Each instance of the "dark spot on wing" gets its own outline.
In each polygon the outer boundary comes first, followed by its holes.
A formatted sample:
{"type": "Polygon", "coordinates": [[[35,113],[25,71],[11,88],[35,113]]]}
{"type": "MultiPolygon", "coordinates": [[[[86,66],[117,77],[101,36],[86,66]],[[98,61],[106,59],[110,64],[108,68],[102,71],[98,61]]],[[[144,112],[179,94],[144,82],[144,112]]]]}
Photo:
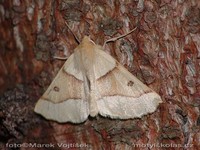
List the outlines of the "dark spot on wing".
{"type": "Polygon", "coordinates": [[[134,82],[130,80],[127,84],[129,86],[133,86],[134,82]]]}
{"type": "Polygon", "coordinates": [[[60,89],[58,88],[60,87],[54,86],[53,90],[56,92],[59,92],[60,89]]]}

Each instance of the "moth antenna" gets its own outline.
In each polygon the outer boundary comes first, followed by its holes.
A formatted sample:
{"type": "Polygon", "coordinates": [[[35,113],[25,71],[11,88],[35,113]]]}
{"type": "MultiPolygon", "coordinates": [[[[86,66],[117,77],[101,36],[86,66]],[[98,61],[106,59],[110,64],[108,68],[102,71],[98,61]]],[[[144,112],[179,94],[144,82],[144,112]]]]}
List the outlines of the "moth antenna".
{"type": "Polygon", "coordinates": [[[65,22],[66,26],[68,27],[70,31],[73,35],[77,43],[80,44],[80,40],[78,38],[73,32],[71,28],[69,26],[67,22],[65,22]]]}
{"type": "Polygon", "coordinates": [[[129,32],[124,34],[117,37],[112,38],[105,41],[103,45],[103,48],[105,48],[105,44],[109,42],[113,42],[128,35],[135,31],[137,28],[136,26],[135,28],[130,31],[129,32]]]}
{"type": "Polygon", "coordinates": [[[68,57],[65,57],[53,56],[54,59],[65,60],[67,60],[68,57]]]}
{"type": "MultiPolygon", "coordinates": [[[[73,32],[71,28],[69,26],[67,22],[65,22],[66,25],[74,37],[77,43],[80,44],[80,41],[77,37],[73,32]]],[[[54,59],[65,60],[67,60],[68,57],[65,57],[53,56],[54,59]]]]}

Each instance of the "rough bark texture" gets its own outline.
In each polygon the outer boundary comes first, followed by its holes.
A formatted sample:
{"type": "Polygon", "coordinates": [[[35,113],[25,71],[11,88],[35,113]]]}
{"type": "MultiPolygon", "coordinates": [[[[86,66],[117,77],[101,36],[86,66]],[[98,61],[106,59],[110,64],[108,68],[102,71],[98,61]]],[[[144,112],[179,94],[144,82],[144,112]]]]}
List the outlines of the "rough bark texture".
{"type": "Polygon", "coordinates": [[[151,145],[153,150],[168,149],[184,149],[197,150],[200,146],[200,117],[199,113],[200,103],[200,0],[194,0],[189,1],[183,0],[110,0],[106,1],[102,0],[54,0],[50,1],[42,0],[28,0],[24,1],[16,0],[0,0],[0,89],[1,93],[0,100],[0,149],[11,149],[15,146],[22,150],[53,149],[76,149],[80,146],[84,149],[90,149],[94,150],[105,149],[122,149],[148,150],[151,145]],[[57,72],[62,65],[63,61],[53,59],[53,55],[69,57],[73,50],[77,44],[71,32],[65,24],[65,20],[69,24],[74,34],[80,39],[85,35],[90,35],[93,40],[98,44],[102,45],[105,40],[125,33],[137,26],[138,28],[135,32],[122,39],[107,45],[106,50],[130,71],[142,81],[157,92],[162,96],[163,102],[155,113],[142,117],[142,119],[136,119],[123,121],[100,117],[94,118],[89,118],[85,123],[76,125],[67,123],[61,124],[46,120],[33,112],[34,105],[38,99],[46,89],[57,72]],[[49,149],[39,144],[51,144],[49,149]],[[30,143],[33,145],[19,145],[23,143],[30,143]],[[67,145],[58,145],[63,143],[67,145]]]}

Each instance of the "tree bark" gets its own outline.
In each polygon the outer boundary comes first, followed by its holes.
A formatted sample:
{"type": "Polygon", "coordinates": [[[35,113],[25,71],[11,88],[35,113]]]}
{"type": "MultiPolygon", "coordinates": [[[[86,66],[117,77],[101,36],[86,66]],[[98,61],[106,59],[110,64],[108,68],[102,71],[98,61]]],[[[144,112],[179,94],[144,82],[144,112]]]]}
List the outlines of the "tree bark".
{"type": "Polygon", "coordinates": [[[88,0],[54,0],[50,1],[42,0],[38,1],[0,0],[0,7],[0,116],[0,149],[11,149],[16,148],[24,150],[51,149],[88,149],[96,150],[101,149],[125,149],[146,150],[150,148],[154,150],[167,149],[186,149],[195,150],[200,147],[200,114],[199,116],[200,106],[200,0],[187,1],[181,0],[157,0],[153,1],[149,0],[127,1],[118,0],[102,1],[98,0],[94,1],[88,0]],[[62,65],[64,61],[53,59],[53,56],[58,56],[69,57],[78,44],[73,35],[76,35],[80,41],[84,35],[90,35],[91,39],[97,44],[102,45],[106,40],[126,33],[137,26],[137,30],[133,33],[115,42],[109,43],[105,46],[105,51],[109,53],[130,71],[135,76],[159,94],[162,98],[163,102],[154,113],[144,116],[140,119],[119,120],[115,120],[99,116],[95,118],[90,118],[85,122],[81,124],[72,124],[68,123],[62,124],[47,120],[33,112],[34,106],[36,102],[46,89],[51,82],[62,65]],[[66,21],[72,31],[65,25],[66,21]]]}

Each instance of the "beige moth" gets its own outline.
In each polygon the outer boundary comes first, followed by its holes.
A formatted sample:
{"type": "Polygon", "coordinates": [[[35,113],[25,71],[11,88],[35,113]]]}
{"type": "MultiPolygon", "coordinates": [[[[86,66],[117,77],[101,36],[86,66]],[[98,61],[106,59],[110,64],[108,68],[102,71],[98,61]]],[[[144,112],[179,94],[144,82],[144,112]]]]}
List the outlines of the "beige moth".
{"type": "Polygon", "coordinates": [[[34,111],[47,119],[56,121],[62,123],[66,122],[79,123],[83,122],[87,119],[89,115],[93,117],[99,114],[103,116],[115,119],[123,119],[140,118],[144,115],[154,112],[158,106],[162,101],[159,95],[139,80],[110,55],[103,51],[103,47],[94,43],[88,36],[85,36],[80,44],[75,49],[73,54],[66,61],[46,91],[38,101],[36,104],[34,111]]]}

